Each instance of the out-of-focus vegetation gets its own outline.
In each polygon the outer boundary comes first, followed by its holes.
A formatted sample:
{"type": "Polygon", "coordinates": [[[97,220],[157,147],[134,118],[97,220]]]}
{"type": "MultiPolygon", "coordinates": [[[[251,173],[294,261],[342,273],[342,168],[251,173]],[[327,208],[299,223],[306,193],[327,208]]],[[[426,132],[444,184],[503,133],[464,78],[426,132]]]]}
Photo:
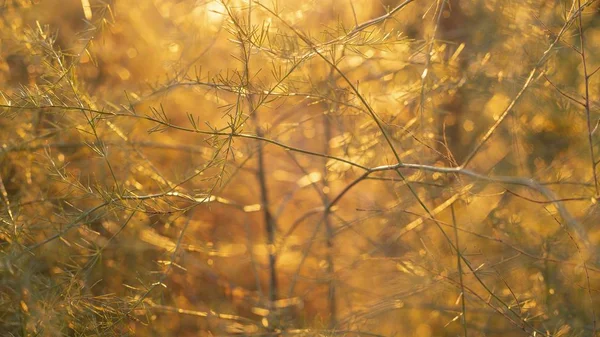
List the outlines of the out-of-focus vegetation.
{"type": "Polygon", "coordinates": [[[0,336],[8,336],[448,336],[594,336],[600,329],[599,135],[600,2],[591,0],[309,0],[305,1],[199,0],[4,0],[0,8],[0,336]]]}

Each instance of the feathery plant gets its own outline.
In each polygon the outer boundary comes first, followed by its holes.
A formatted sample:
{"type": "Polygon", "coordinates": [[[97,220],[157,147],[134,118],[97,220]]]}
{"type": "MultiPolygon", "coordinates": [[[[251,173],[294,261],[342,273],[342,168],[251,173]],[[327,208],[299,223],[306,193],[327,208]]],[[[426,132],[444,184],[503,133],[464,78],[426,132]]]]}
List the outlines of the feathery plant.
{"type": "Polygon", "coordinates": [[[0,331],[11,336],[192,336],[203,335],[408,336],[591,336],[597,333],[599,263],[597,251],[598,194],[598,55],[593,46],[600,33],[597,0],[535,0],[519,2],[470,0],[292,1],[218,0],[196,1],[13,1],[2,3],[0,84],[0,331]]]}

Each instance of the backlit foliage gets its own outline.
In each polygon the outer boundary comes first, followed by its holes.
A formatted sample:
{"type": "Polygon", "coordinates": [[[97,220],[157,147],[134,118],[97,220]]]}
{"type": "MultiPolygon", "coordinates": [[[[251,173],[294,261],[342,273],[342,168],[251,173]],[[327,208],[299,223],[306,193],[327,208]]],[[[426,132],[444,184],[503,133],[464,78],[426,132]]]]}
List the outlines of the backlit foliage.
{"type": "Polygon", "coordinates": [[[272,0],[36,0],[6,0],[0,6],[0,326],[1,336],[280,336],[593,336],[600,328],[599,190],[598,173],[600,3],[593,0],[272,0]]]}

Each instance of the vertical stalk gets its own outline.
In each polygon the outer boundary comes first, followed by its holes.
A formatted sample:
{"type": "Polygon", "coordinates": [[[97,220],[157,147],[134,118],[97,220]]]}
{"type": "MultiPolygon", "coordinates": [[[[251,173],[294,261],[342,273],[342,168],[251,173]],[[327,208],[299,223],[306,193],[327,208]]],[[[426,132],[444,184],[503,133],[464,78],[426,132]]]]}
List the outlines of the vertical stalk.
{"type": "MultiPolygon", "coordinates": [[[[324,217],[324,221],[326,232],[326,240],[327,250],[326,254],[328,285],[328,299],[330,316],[328,328],[333,329],[337,326],[337,306],[336,301],[335,270],[333,254],[334,254],[333,230],[330,217],[330,208],[326,207],[324,217]]],[[[330,141],[332,137],[332,129],[330,111],[334,110],[331,105],[324,106],[327,110],[323,115],[324,137],[324,145],[323,152],[326,156],[330,156],[330,141]]],[[[323,160],[323,191],[322,195],[323,205],[326,206],[330,204],[329,194],[329,186],[327,178],[328,175],[327,160],[323,160]]],[[[334,76],[335,72],[335,68],[331,67],[329,75],[329,84],[331,92],[335,97],[335,80],[334,76]]],[[[332,61],[335,62],[335,53],[334,51],[332,61]]],[[[333,106],[338,107],[334,100],[333,106]]]]}
{"type": "MultiPolygon", "coordinates": [[[[329,287],[328,292],[329,309],[330,313],[329,328],[332,329],[337,325],[337,316],[336,293],[334,271],[334,266],[333,251],[334,247],[333,238],[333,230],[329,214],[329,209],[327,207],[324,220],[326,231],[327,257],[326,256],[327,264],[327,271],[329,287]]],[[[323,153],[329,156],[329,142],[331,138],[331,122],[328,114],[324,114],[324,134],[325,140],[323,153]]],[[[323,193],[323,205],[329,205],[330,201],[328,196],[329,188],[327,178],[327,160],[325,160],[323,167],[323,184],[324,188],[323,193]]]]}
{"type": "MultiPolygon", "coordinates": [[[[578,22],[580,46],[580,54],[582,62],[585,88],[585,110],[587,123],[589,148],[590,154],[591,168],[594,181],[595,195],[596,199],[600,194],[600,189],[598,183],[598,179],[596,171],[596,162],[594,148],[592,125],[591,121],[590,102],[589,82],[590,76],[587,67],[587,63],[582,17],[584,8],[581,4],[581,0],[577,1],[579,11],[578,16],[578,22]]],[[[588,277],[588,285],[587,289],[591,306],[591,312],[593,327],[592,335],[596,336],[597,328],[596,313],[594,307],[594,303],[588,277]]],[[[586,271],[587,276],[587,268],[586,271]]]]}
{"type": "Polygon", "coordinates": [[[466,317],[465,288],[464,290],[463,274],[461,256],[459,243],[459,239],[457,226],[454,206],[454,202],[450,205],[451,209],[451,212],[454,230],[456,250],[457,256],[457,267],[459,276],[459,280],[461,289],[461,308],[462,314],[461,320],[464,332],[464,336],[468,337],[468,333],[466,317]]]}
{"type": "MultiPolygon", "coordinates": [[[[262,141],[258,141],[257,148],[257,161],[258,159],[257,177],[260,189],[260,200],[267,239],[269,271],[269,284],[268,295],[269,305],[272,306],[277,297],[278,289],[276,265],[276,258],[274,246],[275,242],[275,221],[269,210],[269,198],[266,183],[264,152],[262,141]]],[[[257,109],[253,106],[252,94],[247,90],[248,109],[255,127],[255,131],[258,137],[264,137],[264,132],[261,127],[257,109]]],[[[244,76],[245,88],[250,89],[250,61],[252,45],[250,43],[243,45],[245,69],[244,76]]],[[[252,26],[251,22],[252,6],[252,0],[248,0],[247,35],[248,40],[252,37],[252,26]]]]}
{"type": "MultiPolygon", "coordinates": [[[[265,169],[263,148],[263,144],[259,141],[257,150],[258,166],[257,177],[260,185],[261,201],[261,205],[267,238],[268,251],[269,257],[269,301],[274,302],[277,298],[278,285],[277,284],[276,259],[274,246],[275,242],[275,225],[274,220],[268,208],[269,200],[268,191],[266,185],[265,169]]],[[[262,137],[264,136],[262,129],[259,125],[259,120],[256,112],[253,116],[253,121],[256,125],[256,132],[257,136],[262,137]]]]}
{"type": "Polygon", "coordinates": [[[578,17],[578,25],[580,45],[580,50],[579,52],[582,62],[585,90],[585,100],[584,105],[587,121],[588,137],[592,174],[593,175],[596,197],[600,196],[600,189],[598,183],[598,179],[596,171],[596,165],[592,133],[593,135],[590,108],[590,104],[589,81],[590,75],[588,74],[587,63],[582,18],[584,8],[580,5],[582,1],[578,0],[578,6],[579,10],[578,17]]]}

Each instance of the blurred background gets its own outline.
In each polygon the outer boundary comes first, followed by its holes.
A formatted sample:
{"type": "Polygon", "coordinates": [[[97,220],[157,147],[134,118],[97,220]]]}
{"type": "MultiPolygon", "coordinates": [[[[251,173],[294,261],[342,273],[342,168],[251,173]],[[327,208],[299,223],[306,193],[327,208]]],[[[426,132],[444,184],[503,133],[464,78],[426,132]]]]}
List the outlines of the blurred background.
{"type": "Polygon", "coordinates": [[[600,34],[599,1],[587,0],[324,0],[314,1],[180,0],[98,1],[94,0],[5,0],[0,3],[0,330],[2,336],[434,336],[596,336],[600,308],[599,211],[598,155],[600,34]]]}

